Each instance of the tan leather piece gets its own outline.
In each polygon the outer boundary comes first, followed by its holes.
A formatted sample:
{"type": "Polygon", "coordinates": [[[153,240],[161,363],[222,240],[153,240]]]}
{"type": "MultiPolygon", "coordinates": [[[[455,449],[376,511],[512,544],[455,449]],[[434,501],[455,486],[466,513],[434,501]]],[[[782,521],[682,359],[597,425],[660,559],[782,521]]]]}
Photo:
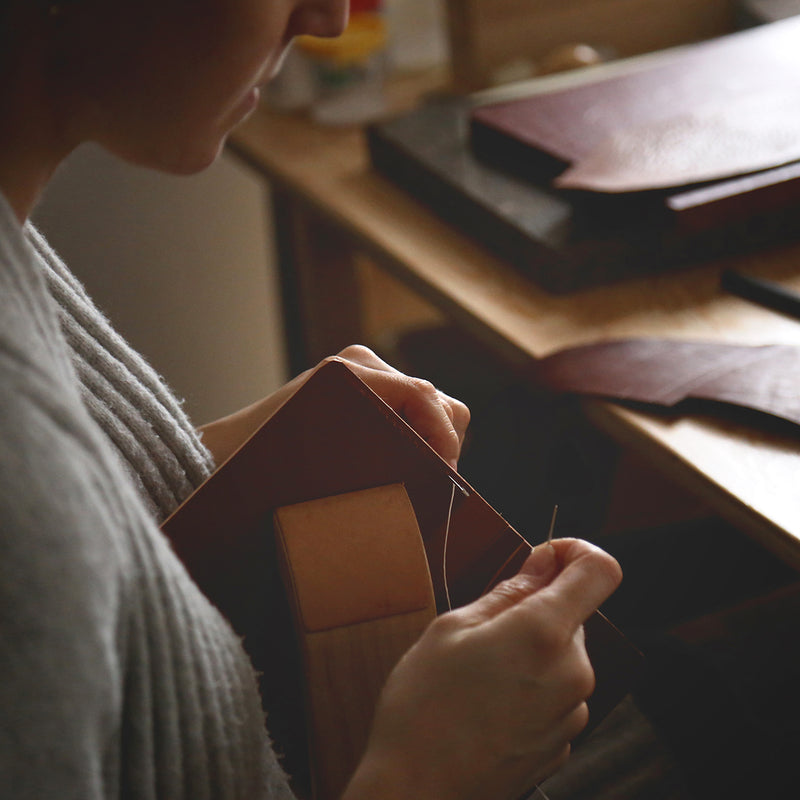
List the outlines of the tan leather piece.
{"type": "Polygon", "coordinates": [[[340,797],[362,754],[367,741],[377,700],[388,675],[406,651],[415,643],[436,615],[434,594],[418,524],[409,498],[401,483],[321,498],[275,510],[278,558],[292,609],[304,676],[305,711],[314,800],[333,800],[340,797]]]}
{"type": "Polygon", "coordinates": [[[275,513],[276,529],[286,553],[286,560],[291,572],[291,584],[295,587],[312,586],[314,591],[297,591],[297,601],[305,631],[314,632],[420,610],[434,605],[432,585],[423,543],[412,505],[402,485],[394,484],[278,508],[275,513]]]}

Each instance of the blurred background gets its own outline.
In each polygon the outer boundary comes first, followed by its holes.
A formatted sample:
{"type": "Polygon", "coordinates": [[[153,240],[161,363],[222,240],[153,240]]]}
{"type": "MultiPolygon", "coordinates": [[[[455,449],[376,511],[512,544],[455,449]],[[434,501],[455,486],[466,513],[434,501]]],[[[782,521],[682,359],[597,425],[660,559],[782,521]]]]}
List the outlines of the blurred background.
{"type": "MultiPolygon", "coordinates": [[[[280,385],[288,376],[268,184],[234,156],[226,153],[210,170],[192,177],[172,177],[124,165],[93,147],[79,149],[56,176],[33,219],[125,336],[144,354],[184,400],[191,417],[201,424],[250,402],[280,385]]],[[[353,11],[380,11],[387,35],[381,46],[380,77],[434,70],[447,72],[455,91],[467,91],[691,41],[798,13],[799,0],[617,0],[353,0],[353,11]]],[[[308,75],[297,71],[298,57],[294,52],[265,102],[296,108],[309,101],[308,75]]],[[[391,305],[375,313],[393,313],[391,305]]]]}

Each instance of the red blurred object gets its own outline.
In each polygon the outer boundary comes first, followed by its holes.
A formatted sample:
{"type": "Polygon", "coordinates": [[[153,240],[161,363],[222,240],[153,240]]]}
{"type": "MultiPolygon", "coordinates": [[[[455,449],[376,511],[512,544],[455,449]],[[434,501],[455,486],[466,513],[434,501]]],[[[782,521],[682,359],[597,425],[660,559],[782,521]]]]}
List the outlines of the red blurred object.
{"type": "Polygon", "coordinates": [[[382,4],[382,0],[350,0],[350,9],[351,13],[367,12],[380,10],[382,4]]]}

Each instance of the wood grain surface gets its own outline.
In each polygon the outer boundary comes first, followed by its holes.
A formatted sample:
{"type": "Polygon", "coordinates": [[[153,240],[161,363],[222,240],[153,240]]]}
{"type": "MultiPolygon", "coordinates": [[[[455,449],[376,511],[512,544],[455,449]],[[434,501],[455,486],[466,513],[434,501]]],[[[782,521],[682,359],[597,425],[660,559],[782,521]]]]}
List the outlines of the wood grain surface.
{"type": "MultiPolygon", "coordinates": [[[[280,189],[299,214],[334,225],[354,254],[368,254],[375,262],[510,361],[523,364],[566,347],[608,338],[653,336],[749,344],[800,343],[800,323],[722,292],[719,283],[721,270],[729,267],[772,280],[800,291],[800,243],[692,268],[560,297],[547,294],[458,231],[435,218],[430,212],[370,169],[362,131],[354,128],[326,129],[313,126],[303,116],[285,116],[261,109],[234,133],[231,148],[280,189]]],[[[800,565],[800,446],[795,442],[724,419],[653,416],[597,401],[586,401],[587,412],[598,425],[663,468],[674,480],[683,483],[792,564],[800,565]]],[[[399,86],[404,106],[427,85],[422,81],[399,86]]],[[[325,268],[320,262],[303,264],[314,284],[313,272],[325,268]]]]}

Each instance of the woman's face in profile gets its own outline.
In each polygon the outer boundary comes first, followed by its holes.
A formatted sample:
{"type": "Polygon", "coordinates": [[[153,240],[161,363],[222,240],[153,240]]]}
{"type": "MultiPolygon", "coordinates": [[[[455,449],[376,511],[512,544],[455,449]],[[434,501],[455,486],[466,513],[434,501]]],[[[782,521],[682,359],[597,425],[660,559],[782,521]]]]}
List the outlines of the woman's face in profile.
{"type": "Polygon", "coordinates": [[[92,138],[130,162],[172,172],[194,172],[213,162],[230,130],[257,105],[260,87],[274,75],[292,38],[301,34],[337,36],[346,24],[348,0],[72,0],[61,34],[63,78],[56,74],[54,84],[63,88],[73,113],[70,122],[76,129],[70,132],[78,139],[92,138]]]}

